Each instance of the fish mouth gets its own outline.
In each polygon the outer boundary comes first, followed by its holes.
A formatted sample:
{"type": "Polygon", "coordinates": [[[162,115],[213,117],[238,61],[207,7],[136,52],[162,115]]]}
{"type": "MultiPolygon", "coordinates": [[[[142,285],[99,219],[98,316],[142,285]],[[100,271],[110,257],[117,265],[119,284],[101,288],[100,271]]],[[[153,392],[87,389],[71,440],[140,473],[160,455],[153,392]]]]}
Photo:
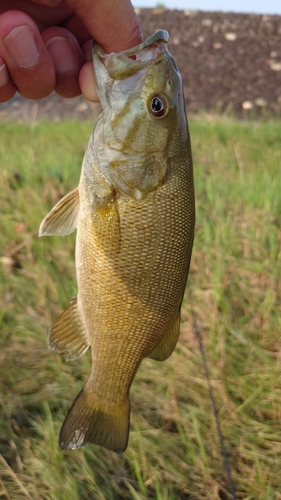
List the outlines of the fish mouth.
{"type": "Polygon", "coordinates": [[[156,62],[167,50],[166,46],[170,36],[166,30],[159,30],[141,44],[140,44],[130,49],[117,53],[113,52],[109,54],[105,53],[101,46],[94,42],[93,45],[93,59],[98,58],[106,68],[109,76],[115,80],[122,80],[136,73],[142,69],[150,66],[156,62]]]}

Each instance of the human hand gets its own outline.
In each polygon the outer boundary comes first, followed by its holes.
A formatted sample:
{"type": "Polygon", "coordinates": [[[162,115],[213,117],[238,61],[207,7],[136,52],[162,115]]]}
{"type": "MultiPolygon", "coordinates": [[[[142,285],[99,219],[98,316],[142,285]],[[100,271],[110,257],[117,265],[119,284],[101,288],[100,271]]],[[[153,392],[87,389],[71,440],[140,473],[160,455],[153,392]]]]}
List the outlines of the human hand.
{"type": "Polygon", "coordinates": [[[63,97],[74,97],[82,92],[85,98],[92,101],[98,101],[91,57],[92,38],[102,45],[106,52],[118,52],[131,47],[141,42],[141,30],[139,21],[129,0],[0,0],[0,103],[9,100],[17,91],[23,96],[30,99],[37,99],[47,96],[54,90],[63,97]]]}

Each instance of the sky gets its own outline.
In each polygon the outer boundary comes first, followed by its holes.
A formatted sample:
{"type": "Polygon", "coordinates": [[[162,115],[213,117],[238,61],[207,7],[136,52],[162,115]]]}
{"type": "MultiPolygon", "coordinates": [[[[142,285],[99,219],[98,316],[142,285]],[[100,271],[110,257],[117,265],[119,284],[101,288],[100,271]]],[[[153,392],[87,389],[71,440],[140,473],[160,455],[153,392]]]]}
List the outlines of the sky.
{"type": "Polygon", "coordinates": [[[242,13],[269,14],[277,14],[281,15],[281,0],[213,0],[162,0],[160,3],[160,0],[132,0],[133,5],[136,7],[146,7],[153,8],[159,3],[164,4],[166,8],[172,9],[212,11],[218,11],[242,13]]]}

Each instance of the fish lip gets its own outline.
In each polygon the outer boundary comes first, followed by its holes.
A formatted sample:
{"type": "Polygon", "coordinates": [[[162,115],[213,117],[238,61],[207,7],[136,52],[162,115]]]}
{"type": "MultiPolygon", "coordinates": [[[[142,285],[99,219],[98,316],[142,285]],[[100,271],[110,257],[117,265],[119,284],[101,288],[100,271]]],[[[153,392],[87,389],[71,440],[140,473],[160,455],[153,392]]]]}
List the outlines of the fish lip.
{"type": "Polygon", "coordinates": [[[148,39],[134,47],[118,53],[113,52],[108,55],[101,46],[95,42],[93,44],[93,61],[97,58],[100,60],[107,69],[109,76],[114,79],[121,80],[137,72],[143,68],[147,67],[155,63],[167,50],[166,46],[170,36],[166,30],[159,30],[151,36],[148,39]]]}
{"type": "Polygon", "coordinates": [[[158,30],[146,40],[140,44],[124,51],[118,53],[112,52],[111,54],[107,54],[101,46],[95,42],[93,44],[93,53],[101,57],[107,57],[113,54],[117,54],[122,57],[126,57],[134,55],[142,50],[151,46],[156,43],[167,43],[169,39],[169,33],[165,30],[158,30]]]}

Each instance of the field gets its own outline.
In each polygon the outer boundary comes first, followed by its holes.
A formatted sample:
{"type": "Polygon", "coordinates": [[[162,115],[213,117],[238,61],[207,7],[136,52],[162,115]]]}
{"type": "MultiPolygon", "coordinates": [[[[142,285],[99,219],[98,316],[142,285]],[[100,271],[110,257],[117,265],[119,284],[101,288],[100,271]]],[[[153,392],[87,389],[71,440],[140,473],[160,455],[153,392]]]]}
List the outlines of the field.
{"type": "Polygon", "coordinates": [[[196,237],[186,297],[184,301],[180,341],[171,358],[162,364],[148,359],[143,362],[131,390],[132,413],[129,445],[122,457],[92,444],[72,453],[59,450],[57,439],[60,427],[68,408],[90,372],[90,353],[74,362],[67,362],[47,347],[47,332],[52,322],[76,293],[74,254],[75,235],[39,239],[37,235],[39,223],[59,198],[77,185],[83,155],[92,126],[89,122],[68,121],[55,124],[45,122],[28,124],[2,123],[0,147],[0,253],[1,278],[0,309],[0,497],[6,500],[112,500],[232,499],[230,491],[202,359],[192,320],[193,310],[201,336],[237,498],[245,500],[281,500],[281,255],[281,124],[276,121],[240,122],[221,117],[204,116],[190,121],[194,159],[197,207],[196,237]]]}

